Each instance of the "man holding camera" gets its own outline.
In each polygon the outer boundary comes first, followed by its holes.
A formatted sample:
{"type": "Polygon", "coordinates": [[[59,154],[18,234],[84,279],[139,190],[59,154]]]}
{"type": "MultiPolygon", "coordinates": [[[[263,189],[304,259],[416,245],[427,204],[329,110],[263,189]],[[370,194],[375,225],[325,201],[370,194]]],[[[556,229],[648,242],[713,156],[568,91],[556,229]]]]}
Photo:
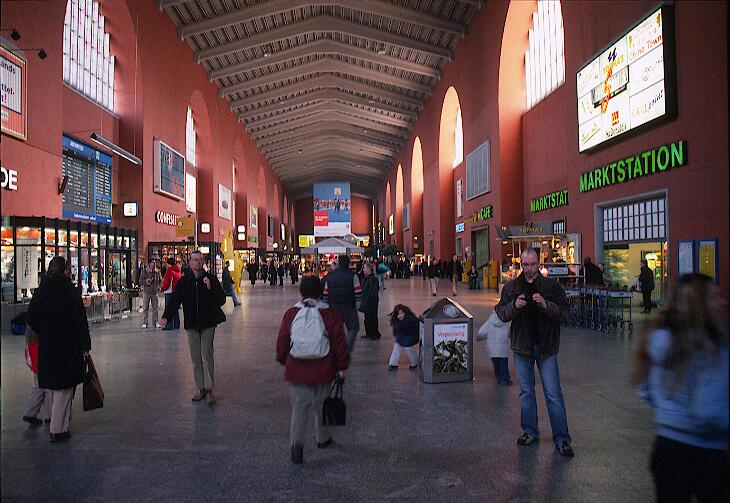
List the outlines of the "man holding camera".
{"type": "Polygon", "coordinates": [[[541,379],[552,430],[553,441],[560,455],[570,458],[574,455],[568,430],[566,409],[560,384],[557,356],[560,336],[560,323],[563,312],[568,306],[566,295],[561,285],[553,279],[540,275],[539,256],[535,249],[527,248],[521,255],[522,273],[515,279],[508,282],[503,288],[500,301],[495,307],[496,314],[504,322],[511,321],[510,336],[510,347],[513,352],[516,371],[520,382],[521,422],[523,433],[516,443],[521,446],[531,445],[539,440],[534,368],[536,363],[541,379]]]}

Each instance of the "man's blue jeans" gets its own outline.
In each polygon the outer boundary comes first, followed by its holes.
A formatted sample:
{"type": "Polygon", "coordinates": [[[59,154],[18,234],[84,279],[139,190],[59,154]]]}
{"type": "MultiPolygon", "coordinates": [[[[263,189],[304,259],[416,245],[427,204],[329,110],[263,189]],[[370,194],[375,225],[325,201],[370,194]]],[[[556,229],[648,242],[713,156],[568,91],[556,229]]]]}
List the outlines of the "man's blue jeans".
{"type": "MultiPolygon", "coordinates": [[[[167,321],[167,325],[164,328],[164,330],[180,329],[180,321],[179,310],[174,313],[173,319],[167,321]]],[[[165,293],[165,306],[167,306],[171,299],[172,293],[165,293]]]]}
{"type": "Polygon", "coordinates": [[[514,361],[520,387],[521,423],[523,431],[535,437],[539,437],[537,406],[535,390],[535,382],[534,365],[537,364],[541,379],[552,430],[553,441],[556,445],[564,441],[570,443],[571,439],[568,430],[566,409],[560,383],[557,354],[542,358],[540,356],[540,348],[536,345],[533,349],[533,355],[525,355],[514,352],[514,361]]]}

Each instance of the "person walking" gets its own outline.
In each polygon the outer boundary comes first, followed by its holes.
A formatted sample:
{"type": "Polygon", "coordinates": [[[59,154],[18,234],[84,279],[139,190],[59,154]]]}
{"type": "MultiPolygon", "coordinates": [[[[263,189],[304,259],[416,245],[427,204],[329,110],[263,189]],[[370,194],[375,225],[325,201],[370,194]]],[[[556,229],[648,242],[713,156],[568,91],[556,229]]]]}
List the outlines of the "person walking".
{"type": "Polygon", "coordinates": [[[284,277],[285,273],[285,266],[283,262],[280,262],[277,271],[278,276],[279,286],[283,286],[284,277]]]}
{"type": "Polygon", "coordinates": [[[148,328],[148,318],[150,303],[152,307],[152,325],[156,328],[162,328],[158,321],[158,299],[157,295],[160,290],[162,282],[162,278],[160,273],[156,266],[156,260],[152,258],[148,260],[148,265],[144,268],[140,274],[140,283],[143,293],[143,320],[142,329],[148,328]]]}
{"type": "Polygon", "coordinates": [[[380,335],[378,327],[378,309],[379,299],[378,288],[379,290],[378,282],[373,272],[374,267],[372,263],[366,262],[363,266],[363,275],[362,296],[358,310],[364,314],[365,335],[361,337],[364,338],[374,340],[380,339],[380,335]]]}
{"type": "Polygon", "coordinates": [[[723,325],[728,305],[711,278],[697,273],[681,275],[670,297],[668,304],[661,310],[657,320],[642,336],[638,344],[632,381],[639,395],[652,406],[657,429],[650,465],[653,477],[657,502],[690,502],[694,495],[699,503],[730,501],[728,443],[729,350],[727,329],[723,325]]]}
{"type": "Polygon", "coordinates": [[[384,290],[386,289],[385,285],[385,281],[386,275],[390,270],[388,266],[385,263],[383,259],[379,259],[377,266],[377,272],[379,284],[379,287],[384,290]]]}
{"type": "Polygon", "coordinates": [[[239,306],[240,304],[234,289],[234,282],[230,273],[229,266],[232,265],[232,261],[225,261],[223,265],[222,272],[222,287],[224,291],[226,296],[230,296],[232,298],[234,306],[235,307],[239,306]]]}
{"type": "MultiPolygon", "coordinates": [[[[51,413],[52,391],[40,388],[38,380],[38,334],[27,324],[25,337],[26,347],[26,362],[33,374],[33,386],[23,411],[22,420],[33,426],[41,425],[45,421],[50,423],[51,413]]],[[[27,312],[26,314],[26,324],[27,322],[27,312]]]]}
{"type": "Polygon", "coordinates": [[[356,307],[361,298],[361,286],[357,277],[349,268],[350,259],[347,255],[343,254],[338,257],[338,267],[327,275],[322,282],[323,292],[323,300],[339,313],[347,329],[347,341],[348,351],[352,352],[359,327],[359,319],[356,307]]]}
{"type": "Polygon", "coordinates": [[[268,281],[268,265],[265,260],[264,260],[262,264],[259,273],[260,271],[260,278],[263,282],[265,286],[267,279],[268,281]]]}
{"type": "Polygon", "coordinates": [[[560,455],[572,458],[574,454],[568,429],[566,409],[560,383],[557,354],[559,349],[561,318],[568,305],[565,293],[561,285],[554,279],[542,276],[539,271],[539,257],[536,249],[528,248],[521,253],[522,273],[515,279],[510,281],[504,286],[499,303],[495,307],[496,315],[504,322],[511,322],[510,333],[510,347],[513,352],[516,370],[520,383],[521,425],[524,432],[516,442],[521,446],[531,445],[539,439],[534,367],[537,364],[547,405],[554,443],[560,455]]]}
{"type": "MultiPolygon", "coordinates": [[[[173,257],[169,257],[167,260],[168,266],[163,278],[161,289],[164,293],[165,301],[165,307],[169,304],[172,293],[179,280],[182,276],[182,270],[173,257]]],[[[180,323],[179,311],[176,311],[173,316],[163,328],[165,330],[179,329],[180,323]]]]}
{"type": "Polygon", "coordinates": [[[198,250],[191,252],[188,263],[192,272],[182,277],[173,291],[170,303],[166,307],[161,323],[165,324],[182,305],[184,312],[184,325],[187,335],[193,370],[194,379],[197,391],[191,400],[199,401],[207,397],[208,405],[216,402],[214,391],[214,338],[216,325],[225,321],[226,317],[220,307],[226,303],[226,296],[221,285],[216,276],[203,269],[203,254],[198,250]]]}
{"type": "Polygon", "coordinates": [[[294,285],[298,282],[299,270],[299,263],[296,261],[292,261],[290,264],[290,276],[292,285],[294,285]]]}
{"type": "Polygon", "coordinates": [[[255,286],[256,281],[259,269],[258,261],[255,259],[248,264],[246,268],[248,273],[250,282],[252,286],[255,286]]]}
{"type": "Polygon", "coordinates": [[[322,291],[319,279],[315,276],[305,276],[301,281],[300,290],[302,301],[286,311],[281,322],[276,345],[276,360],[285,367],[284,379],[290,383],[290,391],[292,411],[290,425],[290,439],[291,459],[293,464],[302,464],[304,445],[310,408],[315,409],[315,435],[318,448],[327,448],[334,442],[323,422],[322,411],[324,402],[330,391],[332,382],[336,379],[344,380],[349,361],[342,319],[336,310],[319,301],[322,291]],[[308,341],[314,341],[316,347],[321,350],[315,354],[305,350],[308,341]],[[319,335],[313,332],[316,326],[323,332],[319,335]]]}
{"type": "Polygon", "coordinates": [[[433,297],[437,295],[438,282],[441,274],[440,268],[437,261],[433,259],[427,268],[427,276],[428,276],[433,297]]]}
{"type": "Polygon", "coordinates": [[[458,296],[457,291],[458,283],[461,281],[464,270],[461,262],[458,257],[459,256],[454,255],[453,259],[452,270],[453,275],[452,278],[452,292],[453,296],[458,296]]]}
{"type": "Polygon", "coordinates": [[[389,361],[389,370],[393,371],[398,370],[398,364],[401,350],[405,351],[409,360],[409,369],[412,370],[418,368],[419,361],[417,349],[420,335],[419,320],[409,307],[401,304],[395,306],[390,314],[390,323],[393,328],[393,335],[395,340],[389,361]]]}
{"type": "Polygon", "coordinates": [[[40,389],[51,390],[50,442],[66,441],[70,436],[69,429],[72,405],[76,386],[84,381],[86,370],[85,359],[91,349],[91,344],[86,312],[80,295],[81,291],[72,284],[69,275],[69,265],[64,257],[56,256],[50,262],[46,274],[39,287],[35,292],[29,306],[27,322],[38,336],[38,385],[40,389]]]}
{"type": "Polygon", "coordinates": [[[269,279],[269,285],[272,286],[276,286],[277,282],[277,267],[275,261],[272,259],[270,262],[268,269],[269,279]]]}
{"type": "Polygon", "coordinates": [[[651,298],[652,291],[655,287],[654,276],[653,270],[649,268],[646,260],[640,260],[641,265],[639,279],[639,284],[643,299],[643,305],[644,309],[640,312],[646,314],[651,312],[653,305],[651,298]]]}

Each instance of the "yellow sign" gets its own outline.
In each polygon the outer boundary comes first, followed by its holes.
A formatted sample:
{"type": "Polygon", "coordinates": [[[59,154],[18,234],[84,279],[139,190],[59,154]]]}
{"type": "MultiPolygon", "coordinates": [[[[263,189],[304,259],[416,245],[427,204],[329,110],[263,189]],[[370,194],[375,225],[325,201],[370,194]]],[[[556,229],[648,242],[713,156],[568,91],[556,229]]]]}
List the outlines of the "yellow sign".
{"type": "Polygon", "coordinates": [[[698,263],[699,267],[697,271],[708,276],[711,278],[716,279],[717,271],[716,272],[717,260],[717,242],[713,239],[711,240],[700,240],[698,244],[698,251],[699,259],[698,263]]]}
{"type": "Polygon", "coordinates": [[[231,229],[226,229],[223,235],[221,246],[221,251],[223,255],[224,260],[232,260],[234,257],[233,234],[231,229]]]}
{"type": "Polygon", "coordinates": [[[315,239],[314,235],[306,235],[300,234],[298,237],[298,241],[300,249],[301,248],[306,247],[314,245],[315,241],[315,239]]]}
{"type": "Polygon", "coordinates": [[[178,217],[176,225],[176,237],[180,238],[183,237],[193,237],[195,233],[195,219],[192,217],[178,217]]]}

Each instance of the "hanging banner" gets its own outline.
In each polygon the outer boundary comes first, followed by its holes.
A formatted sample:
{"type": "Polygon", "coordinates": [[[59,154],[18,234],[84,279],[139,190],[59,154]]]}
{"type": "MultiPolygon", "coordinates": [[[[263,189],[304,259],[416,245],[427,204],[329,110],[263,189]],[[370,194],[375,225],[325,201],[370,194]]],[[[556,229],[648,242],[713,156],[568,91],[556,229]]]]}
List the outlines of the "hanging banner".
{"type": "Polygon", "coordinates": [[[8,134],[22,140],[27,140],[27,64],[25,60],[0,44],[0,79],[2,83],[1,98],[1,127],[2,133],[8,134]]]}
{"type": "Polygon", "coordinates": [[[350,185],[347,181],[337,183],[319,183],[313,185],[314,232],[317,237],[324,236],[328,237],[345,235],[351,233],[351,212],[350,185]]]}
{"type": "Polygon", "coordinates": [[[39,283],[38,272],[39,249],[34,246],[17,246],[18,254],[17,281],[17,285],[19,289],[24,289],[37,288],[39,283]]]}

